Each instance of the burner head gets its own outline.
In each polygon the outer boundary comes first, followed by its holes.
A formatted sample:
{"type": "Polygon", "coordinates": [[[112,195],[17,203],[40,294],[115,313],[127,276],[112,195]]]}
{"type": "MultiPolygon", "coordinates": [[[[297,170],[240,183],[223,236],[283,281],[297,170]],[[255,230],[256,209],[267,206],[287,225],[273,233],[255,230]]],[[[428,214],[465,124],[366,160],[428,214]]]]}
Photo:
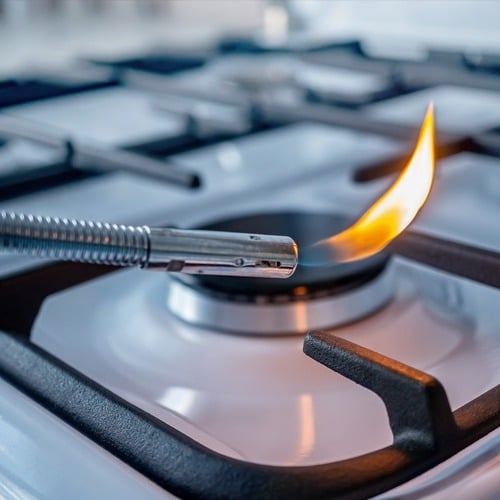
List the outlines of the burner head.
{"type": "MultiPolygon", "coordinates": [[[[303,333],[309,329],[330,327],[358,319],[378,308],[389,299],[391,293],[378,290],[383,284],[384,289],[392,289],[387,284],[389,256],[384,252],[366,259],[354,262],[323,267],[306,266],[299,264],[294,275],[286,279],[218,277],[214,276],[180,275],[171,277],[167,297],[167,305],[175,315],[194,324],[237,333],[303,333]],[[298,318],[298,307],[303,311],[298,318]]],[[[201,229],[222,231],[285,235],[292,237],[298,243],[299,249],[314,243],[348,227],[352,220],[343,215],[296,212],[266,213],[229,219],[205,226],[201,229]]]]}
{"type": "MultiPolygon", "coordinates": [[[[370,258],[355,262],[324,267],[306,266],[299,264],[296,271],[290,278],[284,279],[227,277],[188,275],[179,276],[178,279],[200,290],[232,300],[253,302],[257,300],[261,303],[265,297],[271,302],[278,296],[281,303],[285,299],[292,301],[296,296],[302,299],[307,296],[342,293],[373,279],[385,268],[388,258],[387,254],[379,254],[370,258]]],[[[261,214],[230,219],[205,226],[201,229],[220,231],[284,235],[290,236],[298,243],[299,250],[346,228],[351,222],[347,217],[339,215],[290,212],[284,213],[261,214]]]]}

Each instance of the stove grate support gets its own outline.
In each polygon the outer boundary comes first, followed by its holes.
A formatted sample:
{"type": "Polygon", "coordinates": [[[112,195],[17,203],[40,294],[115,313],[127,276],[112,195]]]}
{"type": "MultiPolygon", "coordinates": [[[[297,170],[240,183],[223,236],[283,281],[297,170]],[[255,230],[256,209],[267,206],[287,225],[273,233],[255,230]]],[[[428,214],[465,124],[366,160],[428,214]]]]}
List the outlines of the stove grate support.
{"type": "Polygon", "coordinates": [[[436,465],[483,436],[500,426],[500,386],[488,391],[452,414],[444,389],[437,380],[408,366],[325,332],[312,332],[306,337],[304,351],[316,360],[376,392],[385,402],[394,436],[394,445],[371,453],[338,462],[311,466],[270,466],[237,460],[212,451],[171,427],[123,400],[28,341],[0,332],[0,375],[67,423],[164,488],[183,498],[356,498],[372,496],[392,488],[436,465]]]}

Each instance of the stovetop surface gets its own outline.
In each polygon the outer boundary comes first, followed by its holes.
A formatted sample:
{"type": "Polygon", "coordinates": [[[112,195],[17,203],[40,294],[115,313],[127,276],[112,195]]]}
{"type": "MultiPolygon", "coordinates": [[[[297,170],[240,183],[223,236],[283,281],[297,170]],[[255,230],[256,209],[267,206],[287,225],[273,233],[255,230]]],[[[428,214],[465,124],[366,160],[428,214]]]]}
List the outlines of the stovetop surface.
{"type": "MultiPolygon", "coordinates": [[[[407,157],[427,103],[432,99],[436,105],[438,136],[450,143],[440,152],[435,185],[427,204],[411,227],[426,233],[498,252],[500,248],[500,139],[500,76],[497,69],[466,66],[449,58],[437,63],[435,55],[421,62],[379,60],[361,54],[355,43],[312,52],[217,55],[207,64],[169,76],[158,72],[152,62],[119,61],[120,72],[95,84],[67,82],[64,92],[45,86],[21,99],[11,99],[13,84],[0,82],[2,113],[14,115],[68,137],[104,148],[124,148],[200,174],[201,189],[186,189],[125,172],[74,174],[61,153],[30,142],[10,140],[0,145],[0,207],[5,210],[125,223],[142,223],[197,227],[240,215],[293,212],[339,214],[352,221],[389,186],[400,163],[407,157]],[[208,114],[199,101],[226,106],[219,116],[214,106],[208,114]]],[[[271,336],[240,334],[192,325],[167,310],[167,293],[173,277],[136,270],[117,271],[105,276],[86,275],[52,287],[40,299],[40,310],[32,304],[41,263],[21,257],[1,256],[0,273],[6,285],[19,278],[19,296],[31,295],[25,314],[5,310],[2,328],[16,333],[125,400],[212,450],[227,456],[255,463],[292,466],[325,464],[391,446],[392,436],[384,403],[374,394],[302,354],[303,334],[271,336]]],[[[442,383],[453,411],[498,385],[500,377],[500,341],[497,308],[500,291],[396,256],[388,266],[385,292],[388,299],[372,314],[334,329],[334,334],[430,374],[442,383]]],[[[155,498],[168,494],[129,463],[123,462],[4,382],[1,436],[18,435],[15,459],[0,462],[0,487],[9,494],[56,497],[64,489],[111,496],[155,498]],[[62,482],[47,480],[43,464],[54,469],[67,464],[68,473],[62,482]],[[30,472],[23,476],[15,464],[31,463],[30,472]],[[95,485],[82,483],[83,472],[94,481],[95,485]]],[[[500,491],[496,454],[499,439],[498,430],[394,491],[393,496],[467,497],[492,498],[500,491]]],[[[305,309],[300,320],[307,331],[315,309],[305,309]]],[[[56,282],[63,281],[55,266],[56,282]]]]}
{"type": "MultiPolygon", "coordinates": [[[[286,465],[317,463],[343,459],[389,445],[391,437],[384,408],[378,398],[340,376],[336,377],[301,353],[302,336],[279,338],[255,338],[195,327],[178,320],[165,307],[169,276],[133,271],[123,271],[57,294],[45,302],[32,331],[32,341],[135,404],[217,450],[258,462],[286,465]],[[341,440],[345,432],[357,438],[341,440]],[[370,426],[363,423],[370,414],[370,426]]],[[[444,385],[454,410],[497,384],[500,373],[500,340],[496,332],[496,290],[444,274],[404,260],[393,262],[392,302],[371,316],[335,330],[337,334],[436,376],[444,385]],[[473,372],[463,368],[474,366],[473,372]]],[[[439,176],[430,199],[416,225],[431,233],[498,249],[500,235],[484,209],[498,203],[494,193],[482,195],[480,186],[471,191],[471,178],[482,180],[484,190],[500,181],[500,161],[465,154],[449,158],[446,165],[438,164],[439,176]],[[464,207],[464,216],[457,221],[456,206],[464,207]],[[474,161],[474,176],[468,175],[474,161]]],[[[344,167],[337,172],[317,173],[299,187],[275,188],[272,193],[259,190],[248,195],[246,203],[234,201],[231,214],[295,210],[324,213],[341,213],[354,216],[387,185],[387,180],[361,187],[352,182],[344,167]]],[[[181,214],[174,224],[195,226],[227,215],[227,207],[215,207],[212,214],[208,209],[187,219],[181,214]]],[[[259,165],[260,151],[245,147],[245,139],[233,143],[243,165],[259,165]]],[[[220,145],[182,156],[186,165],[214,157],[220,145]]],[[[288,155],[272,158],[272,164],[290,166],[288,155]]]]}

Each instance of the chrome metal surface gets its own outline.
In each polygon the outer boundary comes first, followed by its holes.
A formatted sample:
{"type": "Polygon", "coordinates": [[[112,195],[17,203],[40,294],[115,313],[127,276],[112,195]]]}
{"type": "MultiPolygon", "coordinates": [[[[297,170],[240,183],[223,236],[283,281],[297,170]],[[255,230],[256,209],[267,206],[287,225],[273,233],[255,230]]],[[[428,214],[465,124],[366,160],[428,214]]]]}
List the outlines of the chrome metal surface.
{"type": "Polygon", "coordinates": [[[0,248],[12,252],[59,260],[95,263],[119,266],[145,266],[148,258],[149,236],[149,228],[145,226],[137,227],[87,221],[19,214],[0,211],[0,248]]]}
{"type": "Polygon", "coordinates": [[[180,271],[192,274],[203,274],[270,277],[284,278],[290,276],[296,269],[298,258],[298,247],[291,238],[284,236],[263,235],[240,233],[194,230],[164,229],[151,229],[150,235],[151,249],[147,267],[152,268],[162,267],[169,271],[180,271]]]}
{"type": "Polygon", "coordinates": [[[297,265],[298,251],[296,243],[289,237],[209,231],[151,228],[147,226],[131,226],[18,214],[0,211],[0,247],[14,252],[45,258],[121,266],[137,266],[174,272],[184,272],[192,274],[201,274],[284,278],[293,274],[297,265]]]}
{"type": "Polygon", "coordinates": [[[205,100],[184,98],[176,96],[172,98],[165,97],[154,104],[157,109],[172,114],[183,117],[187,121],[189,131],[199,138],[208,138],[219,135],[235,135],[249,133],[253,127],[251,111],[248,106],[239,106],[219,103],[215,103],[205,100]]]}
{"type": "Polygon", "coordinates": [[[262,303],[257,298],[255,302],[241,302],[223,299],[208,295],[178,280],[171,279],[168,283],[166,301],[168,309],[177,317],[193,325],[234,333],[257,335],[279,335],[302,334],[311,329],[316,329],[336,327],[367,316],[383,306],[391,299],[394,291],[394,284],[392,267],[390,263],[381,273],[370,281],[352,290],[333,295],[284,302],[262,303]]]}
{"type": "Polygon", "coordinates": [[[20,139],[44,145],[64,154],[65,160],[72,168],[84,170],[88,169],[101,172],[124,171],[139,175],[143,175],[169,183],[189,188],[195,188],[200,186],[201,180],[197,174],[159,160],[139,155],[134,152],[114,149],[86,141],[79,141],[72,137],[65,137],[55,128],[42,126],[32,120],[28,120],[21,117],[0,113],[0,133],[5,137],[12,139],[20,139]]]}

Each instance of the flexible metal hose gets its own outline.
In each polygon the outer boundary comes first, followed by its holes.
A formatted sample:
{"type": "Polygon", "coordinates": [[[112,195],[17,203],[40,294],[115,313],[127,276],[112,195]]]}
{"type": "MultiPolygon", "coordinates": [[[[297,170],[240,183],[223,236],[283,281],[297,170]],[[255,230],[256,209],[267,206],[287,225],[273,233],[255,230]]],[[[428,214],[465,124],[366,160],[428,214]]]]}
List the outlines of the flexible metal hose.
{"type": "Polygon", "coordinates": [[[150,229],[146,226],[128,226],[96,222],[18,214],[0,211],[0,246],[4,249],[39,257],[60,260],[107,264],[117,266],[145,266],[148,261],[150,242],[150,229]]]}
{"type": "Polygon", "coordinates": [[[272,277],[289,277],[297,267],[298,251],[296,243],[290,237],[280,236],[167,228],[151,228],[147,226],[131,226],[11,213],[0,210],[0,249],[49,259],[124,266],[139,266],[163,271],[237,276],[272,277]]]}

